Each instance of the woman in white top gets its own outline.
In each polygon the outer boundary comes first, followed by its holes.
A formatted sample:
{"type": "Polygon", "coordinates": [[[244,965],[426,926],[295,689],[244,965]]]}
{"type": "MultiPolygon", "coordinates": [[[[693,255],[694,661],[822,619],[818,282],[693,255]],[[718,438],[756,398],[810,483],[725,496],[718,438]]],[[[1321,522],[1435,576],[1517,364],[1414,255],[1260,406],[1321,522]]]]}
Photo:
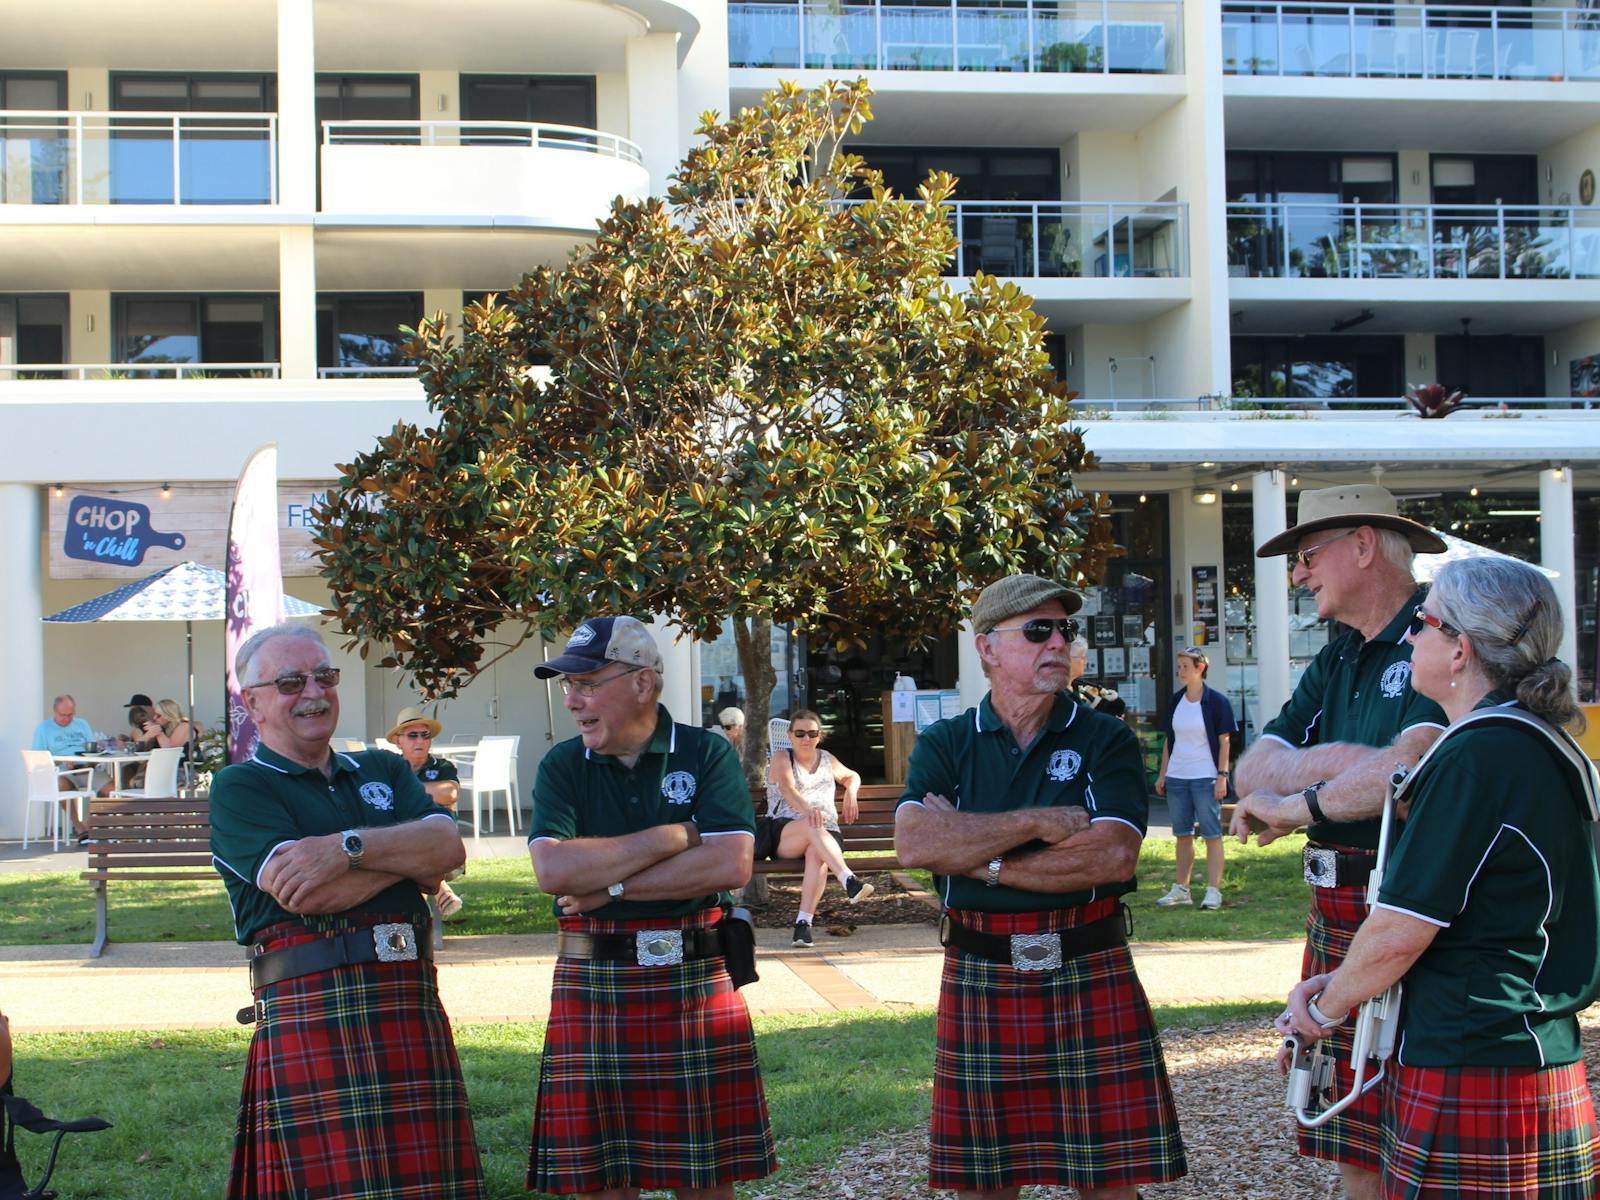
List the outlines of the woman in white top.
{"type": "Polygon", "coordinates": [[[1228,699],[1205,683],[1209,659],[1201,647],[1188,647],[1177,656],[1177,675],[1182,686],[1171,698],[1163,727],[1167,734],[1155,787],[1157,794],[1167,796],[1176,844],[1176,880],[1170,891],[1156,901],[1159,907],[1191,904],[1190,881],[1194,859],[1194,832],[1197,824],[1206,843],[1207,887],[1200,906],[1204,910],[1220,909],[1225,855],[1219,809],[1228,789],[1230,741],[1238,728],[1228,699]]]}
{"type": "Polygon", "coordinates": [[[793,945],[813,946],[812,921],[830,871],[841,880],[851,904],[865,898],[873,892],[873,885],[858,878],[844,863],[837,838],[840,815],[835,803],[836,786],[844,787],[842,820],[853,824],[858,816],[857,796],[862,778],[821,747],[822,729],[819,715],[805,708],[792,712],[789,729],[793,749],[780,749],[773,752],[768,771],[768,812],[777,835],[774,858],[805,858],[805,866],[793,945]]]}

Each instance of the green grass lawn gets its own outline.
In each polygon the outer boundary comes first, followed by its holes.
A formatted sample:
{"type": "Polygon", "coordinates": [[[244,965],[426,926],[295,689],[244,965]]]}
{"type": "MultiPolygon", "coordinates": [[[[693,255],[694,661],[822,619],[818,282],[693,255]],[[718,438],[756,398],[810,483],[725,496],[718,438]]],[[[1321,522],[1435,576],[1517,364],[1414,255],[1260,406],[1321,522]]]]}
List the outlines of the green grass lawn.
{"type": "MultiPolygon", "coordinates": [[[[1139,871],[1140,889],[1128,899],[1135,914],[1135,940],[1253,939],[1302,936],[1307,902],[1299,861],[1303,838],[1297,835],[1261,848],[1228,840],[1223,910],[1205,913],[1197,908],[1157,909],[1154,902],[1172,883],[1175,842],[1169,837],[1151,837],[1144,843],[1139,871]]],[[[231,918],[220,881],[115,882],[108,887],[111,940],[122,942],[233,940],[231,918]]],[[[87,944],[94,933],[94,904],[91,888],[73,873],[0,874],[0,945],[87,944]]],[[[521,858],[472,860],[467,876],[455,884],[467,903],[447,927],[451,934],[542,933],[556,929],[549,898],[536,890],[529,862],[521,858]]],[[[1196,900],[1204,887],[1203,861],[1195,866],[1196,900]]]]}
{"type": "MultiPolygon", "coordinates": [[[[56,1184],[64,1200],[197,1200],[222,1194],[249,1031],[217,1031],[20,1035],[17,1041],[17,1089],[54,1117],[101,1115],[114,1123],[112,1130],[67,1139],[56,1184]]],[[[837,1159],[840,1150],[879,1133],[907,1130],[928,1120],[935,1016],[925,1011],[905,1014],[847,1012],[760,1017],[755,1022],[769,1108],[785,1176],[837,1159]]],[[[543,1025],[531,1023],[461,1027],[455,1031],[492,1198],[520,1198],[543,1025]]],[[[1162,1027],[1202,1028],[1233,1018],[1267,1014],[1277,1005],[1234,1005],[1157,1009],[1162,1027]]],[[[43,1139],[19,1133],[18,1149],[31,1179],[43,1162],[43,1139]]]]}

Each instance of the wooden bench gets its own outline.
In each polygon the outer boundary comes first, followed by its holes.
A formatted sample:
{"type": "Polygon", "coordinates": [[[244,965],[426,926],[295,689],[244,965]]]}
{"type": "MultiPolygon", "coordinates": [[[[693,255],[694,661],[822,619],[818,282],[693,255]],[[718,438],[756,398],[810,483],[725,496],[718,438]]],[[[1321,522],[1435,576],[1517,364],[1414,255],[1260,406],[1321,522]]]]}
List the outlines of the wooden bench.
{"type": "Polygon", "coordinates": [[[101,957],[107,941],[107,883],[114,880],[180,880],[207,879],[222,883],[211,862],[209,810],[206,800],[126,798],[92,802],[87,822],[89,867],[79,878],[92,883],[97,903],[96,933],[90,956],[101,957]]]}
{"type": "MultiPolygon", "coordinates": [[[[894,854],[894,813],[903,790],[900,785],[870,784],[861,786],[858,793],[859,820],[853,824],[841,823],[837,836],[846,864],[858,872],[880,871],[897,869],[901,866],[894,854]]],[[[754,872],[759,875],[782,874],[804,874],[804,858],[758,860],[754,865],[754,872]]],[[[752,792],[756,815],[760,817],[766,815],[766,800],[764,791],[752,792]]]]}

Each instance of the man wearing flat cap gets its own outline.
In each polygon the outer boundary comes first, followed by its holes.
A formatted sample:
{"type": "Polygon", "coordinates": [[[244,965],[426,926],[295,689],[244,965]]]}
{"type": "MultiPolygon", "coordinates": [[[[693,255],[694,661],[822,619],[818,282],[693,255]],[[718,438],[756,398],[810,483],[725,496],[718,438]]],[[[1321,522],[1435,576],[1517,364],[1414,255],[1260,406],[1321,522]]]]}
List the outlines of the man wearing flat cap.
{"type": "MultiPolygon", "coordinates": [[[[1412,576],[1414,554],[1442,552],[1446,544],[1433,530],[1400,515],[1393,494],[1374,484],[1351,484],[1301,493],[1297,524],[1262,544],[1256,556],[1290,555],[1293,582],[1316,596],[1318,616],[1351,627],[1323,648],[1305,671],[1292,696],[1236,767],[1237,805],[1230,831],[1244,839],[1264,822],[1263,843],[1301,826],[1309,826],[1303,867],[1313,892],[1302,978],[1331,971],[1341,962],[1367,911],[1365,896],[1376,848],[1386,784],[1397,765],[1413,766],[1449,722],[1440,708],[1411,688],[1411,646],[1405,635],[1411,615],[1427,595],[1412,576]]],[[[1376,1090],[1320,1128],[1298,1130],[1300,1154],[1338,1162],[1347,1195],[1355,1200],[1379,1196],[1379,1104],[1376,1090]]],[[[1349,1091],[1351,1030],[1341,1029],[1328,1040],[1336,1058],[1335,1096],[1349,1091]]]]}
{"type": "Polygon", "coordinates": [[[1015,1198],[1025,1185],[1071,1186],[1088,1200],[1134,1200],[1139,1185],[1175,1180],[1187,1169],[1159,1039],[1129,951],[1121,896],[1130,891],[1148,814],[1143,765],[1135,735],[1122,721],[1086,708],[1067,690],[1080,596],[1059,583],[1027,574],[1001,579],[981,592],[972,611],[977,650],[991,689],[977,707],[925,729],[916,742],[896,817],[896,850],[903,865],[931,869],[945,907],[940,939],[946,948],[937,1022],[930,1184],[969,1197],[1015,1198]]]}
{"type": "Polygon", "coordinates": [[[534,668],[540,679],[558,676],[579,735],[552,748],[542,760],[534,790],[529,844],[539,887],[554,896],[560,934],[526,1183],[530,1190],[605,1200],[626,1200],[644,1189],[674,1189],[683,1200],[732,1200],[735,1182],[768,1175],[777,1165],[748,1011],[729,976],[723,948],[729,892],[750,880],[755,832],[749,792],[732,745],[709,731],[675,722],[659,700],[663,684],[661,657],[647,627],[633,617],[593,617],[576,627],[561,655],[534,668]]]}

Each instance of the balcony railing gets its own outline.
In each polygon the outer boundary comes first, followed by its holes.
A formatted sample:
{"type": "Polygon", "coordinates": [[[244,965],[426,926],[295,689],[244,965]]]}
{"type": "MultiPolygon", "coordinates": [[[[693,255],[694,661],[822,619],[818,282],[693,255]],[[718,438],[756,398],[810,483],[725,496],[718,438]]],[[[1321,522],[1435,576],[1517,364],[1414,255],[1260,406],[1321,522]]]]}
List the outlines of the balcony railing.
{"type": "Polygon", "coordinates": [[[1394,4],[1261,3],[1225,0],[1222,14],[1224,69],[1230,74],[1317,77],[1496,79],[1507,80],[1600,80],[1600,10],[1545,7],[1470,7],[1394,4]]]}
{"type": "Polygon", "coordinates": [[[278,202],[276,113],[89,112],[0,110],[0,203],[31,205],[269,205],[278,202]]]}
{"type": "Polygon", "coordinates": [[[960,0],[938,7],[832,0],[774,0],[729,4],[730,66],[743,67],[1052,73],[1180,73],[1183,69],[1181,0],[1015,0],[1008,2],[967,3],[960,0]]]}
{"type": "Polygon", "coordinates": [[[372,365],[352,366],[318,366],[317,373],[319,379],[354,379],[388,377],[415,377],[419,368],[414,364],[409,365],[379,366],[372,365]]]}
{"type": "Polygon", "coordinates": [[[43,379],[92,380],[138,380],[142,379],[185,380],[229,378],[275,379],[280,377],[281,368],[278,362],[190,362],[186,363],[144,363],[0,364],[0,381],[43,379]]]}
{"type": "Polygon", "coordinates": [[[951,274],[964,277],[979,271],[998,276],[1040,278],[1182,277],[1187,275],[1187,206],[1180,203],[1119,203],[1048,201],[960,201],[947,204],[960,242],[951,274]]]}
{"type": "Polygon", "coordinates": [[[1538,279],[1600,279],[1600,212],[1580,208],[1500,205],[1465,206],[1286,203],[1234,203],[1227,208],[1229,274],[1235,276],[1281,278],[1538,279]]]}
{"type": "Polygon", "coordinates": [[[642,148],[625,138],[596,130],[561,125],[503,121],[327,121],[322,124],[324,145],[509,146],[526,148],[569,150],[610,157],[643,165],[642,148]]]}

